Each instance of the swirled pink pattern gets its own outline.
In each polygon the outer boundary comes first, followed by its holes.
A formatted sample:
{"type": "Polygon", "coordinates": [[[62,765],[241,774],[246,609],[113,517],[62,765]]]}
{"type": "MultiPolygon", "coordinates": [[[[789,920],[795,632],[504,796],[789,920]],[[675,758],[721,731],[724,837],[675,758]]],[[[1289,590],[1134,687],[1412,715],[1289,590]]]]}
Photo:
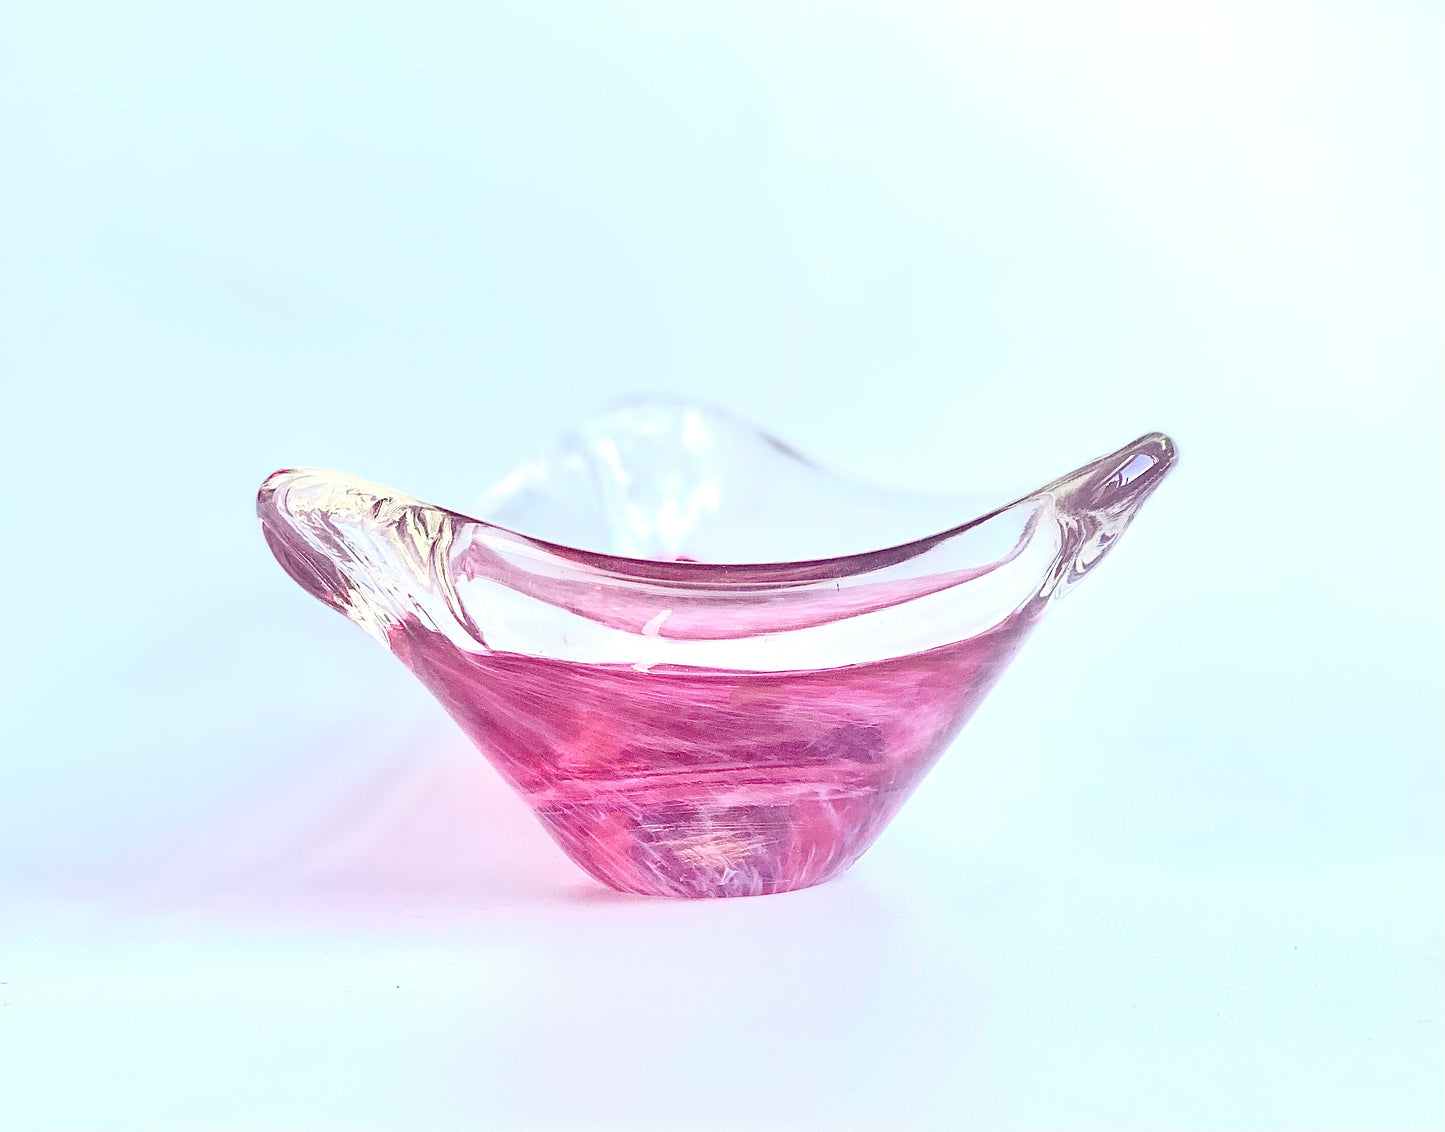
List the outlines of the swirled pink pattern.
{"type": "Polygon", "coordinates": [[[1021,615],[980,636],[919,654],[831,670],[770,673],[593,665],[524,656],[467,652],[413,622],[394,629],[391,646],[526,800],[557,842],[592,876],[623,891],[693,897],[765,894],[817,884],[845,870],[874,840],[980,703],[1028,631],[1030,620],[1021,615]]]}

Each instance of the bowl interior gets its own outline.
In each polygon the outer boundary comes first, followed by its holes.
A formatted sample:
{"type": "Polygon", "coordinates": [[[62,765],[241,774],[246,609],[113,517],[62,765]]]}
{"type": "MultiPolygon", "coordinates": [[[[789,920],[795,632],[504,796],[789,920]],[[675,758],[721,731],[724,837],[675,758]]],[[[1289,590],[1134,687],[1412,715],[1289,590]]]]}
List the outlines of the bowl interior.
{"type": "Polygon", "coordinates": [[[630,558],[736,564],[826,559],[899,545],[952,528],[1007,501],[1007,496],[953,496],[906,492],[860,483],[826,472],[779,441],[719,411],[693,405],[646,402],[615,409],[589,421],[525,463],[495,487],[474,514],[498,525],[560,545],[630,558]]]}

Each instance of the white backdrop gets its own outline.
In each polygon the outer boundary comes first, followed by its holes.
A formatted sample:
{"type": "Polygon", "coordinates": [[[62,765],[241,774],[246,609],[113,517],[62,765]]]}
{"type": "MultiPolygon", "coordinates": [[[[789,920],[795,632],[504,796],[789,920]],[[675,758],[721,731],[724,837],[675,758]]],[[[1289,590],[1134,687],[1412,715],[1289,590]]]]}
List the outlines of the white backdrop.
{"type": "Polygon", "coordinates": [[[0,1126],[20,1128],[1101,1128],[1422,1127],[1442,1120],[1441,424],[1442,416],[1441,13],[1434,4],[1243,4],[447,5],[69,3],[0,3],[0,369],[5,391],[0,754],[0,1126]],[[558,429],[621,395],[649,389],[727,405],[841,472],[930,491],[1033,486],[1155,427],[1178,440],[1182,461],[1108,563],[1057,610],[881,842],[842,881],[789,896],[686,904],[615,897],[571,867],[400,665],[293,585],[270,560],[251,516],[254,487],[278,465],[321,464],[460,506],[558,429]]]}

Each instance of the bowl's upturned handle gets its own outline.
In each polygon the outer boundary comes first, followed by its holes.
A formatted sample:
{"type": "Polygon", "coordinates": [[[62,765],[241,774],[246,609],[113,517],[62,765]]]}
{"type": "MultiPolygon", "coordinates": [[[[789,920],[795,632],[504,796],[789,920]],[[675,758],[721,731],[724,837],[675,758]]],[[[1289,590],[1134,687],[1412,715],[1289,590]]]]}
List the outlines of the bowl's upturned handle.
{"type": "Polygon", "coordinates": [[[1040,489],[1033,497],[1051,499],[1063,540],[1055,566],[1041,592],[1046,596],[1062,596],[1096,566],[1132,521],[1141,506],[1166,475],[1176,460],[1176,448],[1169,436],[1152,432],[1040,489]]]}
{"type": "Polygon", "coordinates": [[[353,477],[317,469],[284,469],[267,478],[258,495],[257,510],[266,541],[280,565],[305,591],[349,617],[383,643],[388,645],[392,628],[412,618],[437,631],[470,630],[453,589],[448,558],[455,527],[453,514],[353,477]]]}

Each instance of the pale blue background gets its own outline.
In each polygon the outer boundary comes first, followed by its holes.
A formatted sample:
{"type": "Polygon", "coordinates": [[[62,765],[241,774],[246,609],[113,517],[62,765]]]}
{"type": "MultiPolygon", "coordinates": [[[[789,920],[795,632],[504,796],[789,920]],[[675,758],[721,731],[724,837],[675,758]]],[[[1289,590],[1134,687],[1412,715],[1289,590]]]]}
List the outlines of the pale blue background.
{"type": "Polygon", "coordinates": [[[5,389],[0,821],[0,1127],[513,1128],[1418,1127],[1442,1123],[1441,735],[1442,101],[1438,4],[1230,4],[0,4],[0,377],[5,389]],[[1183,460],[1111,561],[1057,612],[878,847],[843,881],[792,897],[687,905],[610,899],[564,861],[395,661],[293,587],[269,559],[251,518],[255,485],[280,464],[328,465],[459,506],[566,423],[623,394],[650,390],[704,397],[760,422],[830,467],[901,486],[957,491],[1034,485],[1154,427],[1175,435],[1183,460]]]}

